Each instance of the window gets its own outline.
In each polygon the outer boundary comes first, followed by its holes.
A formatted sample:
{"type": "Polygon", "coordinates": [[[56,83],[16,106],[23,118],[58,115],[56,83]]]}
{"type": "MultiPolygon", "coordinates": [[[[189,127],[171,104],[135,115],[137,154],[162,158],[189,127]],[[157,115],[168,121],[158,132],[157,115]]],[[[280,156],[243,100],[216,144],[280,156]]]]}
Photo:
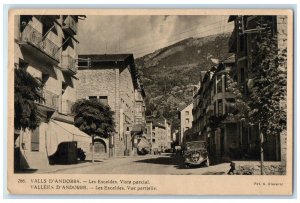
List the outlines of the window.
{"type": "Polygon", "coordinates": [[[218,115],[222,115],[223,113],[223,105],[222,100],[218,100],[218,115]]]}
{"type": "Polygon", "coordinates": [[[186,124],[189,124],[189,120],[188,117],[185,121],[186,124]]]}
{"type": "Polygon", "coordinates": [[[89,96],[89,100],[97,99],[97,96],[89,96]]]}
{"type": "Polygon", "coordinates": [[[32,131],[31,136],[31,151],[39,151],[39,127],[36,128],[36,129],[32,131]]]}
{"type": "Polygon", "coordinates": [[[91,67],[91,63],[90,63],[89,59],[80,59],[82,60],[78,60],[78,66],[81,67],[91,67]]]}
{"type": "Polygon", "coordinates": [[[41,80],[43,85],[45,85],[48,80],[50,76],[51,75],[42,73],[41,80]]]}
{"type": "Polygon", "coordinates": [[[50,29],[52,29],[52,25],[45,23],[43,23],[42,26],[43,26],[42,29],[42,36],[44,36],[49,33],[50,29]]]}
{"type": "Polygon", "coordinates": [[[106,96],[99,96],[99,101],[104,104],[107,105],[108,105],[108,97],[106,96]]]}
{"type": "Polygon", "coordinates": [[[242,68],[240,70],[240,82],[243,83],[245,82],[245,70],[246,69],[242,68]]]}
{"type": "Polygon", "coordinates": [[[152,139],[152,143],[155,143],[155,139],[152,139]]]}
{"type": "Polygon", "coordinates": [[[217,78],[216,84],[217,86],[217,93],[221,93],[222,91],[222,75],[218,75],[217,78]]]}
{"type": "Polygon", "coordinates": [[[241,36],[240,34],[239,47],[240,51],[244,51],[245,45],[245,38],[243,34],[241,36]]]}
{"type": "Polygon", "coordinates": [[[185,111],[185,115],[188,116],[189,116],[189,111],[185,111]]]}

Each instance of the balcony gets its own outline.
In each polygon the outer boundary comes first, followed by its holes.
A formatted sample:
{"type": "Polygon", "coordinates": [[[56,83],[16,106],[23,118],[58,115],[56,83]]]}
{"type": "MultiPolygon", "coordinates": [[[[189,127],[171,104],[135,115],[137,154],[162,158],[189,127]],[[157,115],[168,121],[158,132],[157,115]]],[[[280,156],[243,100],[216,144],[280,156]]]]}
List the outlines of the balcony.
{"type": "Polygon", "coordinates": [[[48,111],[54,111],[58,110],[59,98],[60,97],[56,94],[46,90],[43,90],[42,94],[44,99],[44,101],[38,101],[38,105],[39,103],[41,107],[44,107],[43,110],[48,111]]]}
{"type": "Polygon", "coordinates": [[[30,25],[27,25],[21,33],[20,43],[21,47],[28,48],[28,51],[32,51],[32,47],[40,51],[38,52],[33,52],[31,53],[37,57],[41,57],[45,58],[45,57],[50,60],[50,62],[58,63],[59,61],[59,47],[46,37],[42,35],[42,33],[37,30],[30,25]]]}
{"type": "Polygon", "coordinates": [[[76,62],[74,58],[69,55],[63,55],[62,58],[62,70],[73,75],[77,73],[77,71],[76,62]]]}
{"type": "Polygon", "coordinates": [[[73,35],[77,33],[77,24],[75,20],[72,16],[68,15],[65,20],[64,19],[63,25],[62,27],[64,31],[71,35],[73,35]]]}

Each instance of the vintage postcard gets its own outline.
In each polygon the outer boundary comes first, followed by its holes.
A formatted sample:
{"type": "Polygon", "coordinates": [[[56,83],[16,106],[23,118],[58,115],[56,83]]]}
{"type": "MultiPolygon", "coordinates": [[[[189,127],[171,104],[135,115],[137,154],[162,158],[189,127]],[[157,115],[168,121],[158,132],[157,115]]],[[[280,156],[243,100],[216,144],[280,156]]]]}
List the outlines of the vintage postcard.
{"type": "Polygon", "coordinates": [[[262,10],[200,9],[11,9],[9,13],[8,122],[7,169],[7,189],[10,194],[100,194],[173,195],[291,195],[293,186],[293,16],[292,10],[266,9],[262,10]]]}

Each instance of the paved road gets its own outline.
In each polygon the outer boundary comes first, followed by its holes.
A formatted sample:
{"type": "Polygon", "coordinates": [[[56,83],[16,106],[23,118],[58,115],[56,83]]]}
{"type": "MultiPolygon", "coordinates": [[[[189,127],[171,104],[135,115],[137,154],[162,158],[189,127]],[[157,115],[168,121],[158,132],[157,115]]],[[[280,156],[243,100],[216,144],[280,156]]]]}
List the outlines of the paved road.
{"type": "Polygon", "coordinates": [[[150,155],[142,156],[126,157],[109,159],[96,162],[94,164],[90,163],[87,163],[81,166],[80,165],[73,165],[69,167],[62,169],[57,170],[50,173],[71,174],[69,173],[76,174],[139,174],[158,174],[181,175],[198,174],[209,175],[226,174],[230,167],[228,163],[221,164],[208,167],[193,168],[187,169],[184,167],[182,159],[180,156],[172,154],[163,154],[161,155],[150,155]]]}

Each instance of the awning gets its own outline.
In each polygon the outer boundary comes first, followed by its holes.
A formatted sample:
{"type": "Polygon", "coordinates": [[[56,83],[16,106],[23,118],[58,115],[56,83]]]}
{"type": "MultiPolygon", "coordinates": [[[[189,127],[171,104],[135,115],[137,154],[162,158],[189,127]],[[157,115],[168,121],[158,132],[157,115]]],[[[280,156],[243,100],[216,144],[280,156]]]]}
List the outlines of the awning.
{"type": "Polygon", "coordinates": [[[79,129],[75,126],[71,124],[55,120],[53,120],[51,121],[57,125],[57,126],[62,128],[67,131],[68,131],[73,134],[79,136],[86,137],[90,137],[90,136],[79,129]]]}
{"type": "Polygon", "coordinates": [[[137,145],[139,149],[146,148],[150,147],[150,143],[149,142],[146,138],[142,137],[139,141],[138,145],[137,145]]]}
{"type": "Polygon", "coordinates": [[[47,151],[49,156],[55,153],[59,144],[63,142],[67,142],[76,141],[79,143],[87,143],[87,147],[91,141],[91,137],[85,133],[79,130],[78,128],[71,124],[51,119],[49,123],[48,128],[46,132],[46,137],[47,151]]]}

